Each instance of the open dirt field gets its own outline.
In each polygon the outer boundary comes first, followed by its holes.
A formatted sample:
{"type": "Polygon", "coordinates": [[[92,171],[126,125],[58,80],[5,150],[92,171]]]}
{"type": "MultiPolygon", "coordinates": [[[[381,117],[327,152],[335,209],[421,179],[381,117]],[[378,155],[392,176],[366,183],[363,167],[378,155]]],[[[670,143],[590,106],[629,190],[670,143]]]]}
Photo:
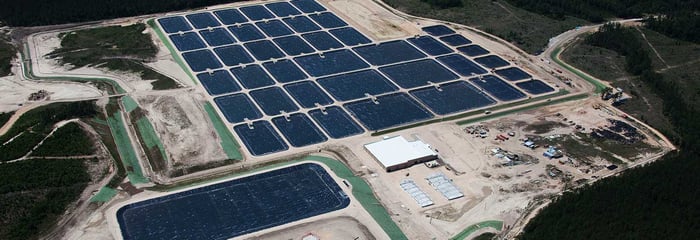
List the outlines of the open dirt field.
{"type": "Polygon", "coordinates": [[[281,230],[249,238],[247,239],[267,239],[271,240],[286,239],[299,239],[308,234],[312,234],[321,239],[355,239],[372,240],[376,239],[366,227],[356,219],[348,217],[336,217],[300,224],[281,230]]]}
{"type": "Polygon", "coordinates": [[[89,84],[64,82],[38,81],[23,80],[20,76],[22,70],[14,63],[13,71],[14,75],[4,77],[0,78],[0,92],[4,93],[0,95],[0,112],[7,112],[16,110],[21,108],[25,105],[31,105],[37,103],[28,100],[29,95],[40,90],[45,90],[49,93],[48,100],[68,100],[93,97],[98,97],[103,95],[102,91],[89,84]]]}
{"type": "Polygon", "coordinates": [[[165,173],[173,169],[190,167],[228,159],[220,144],[220,139],[203,107],[204,97],[198,94],[162,94],[136,95],[137,100],[149,119],[154,125],[155,130],[162,141],[169,159],[165,173]]]}

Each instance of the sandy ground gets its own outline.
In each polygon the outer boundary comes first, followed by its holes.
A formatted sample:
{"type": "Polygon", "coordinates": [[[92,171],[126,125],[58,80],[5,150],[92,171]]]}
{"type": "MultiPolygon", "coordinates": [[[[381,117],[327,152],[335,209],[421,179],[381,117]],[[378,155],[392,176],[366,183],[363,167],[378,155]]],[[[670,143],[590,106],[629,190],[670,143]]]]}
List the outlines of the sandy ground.
{"type": "Polygon", "coordinates": [[[12,70],[14,74],[13,75],[0,78],[0,92],[4,93],[0,95],[0,112],[6,112],[18,110],[25,105],[31,105],[37,102],[28,101],[29,95],[40,90],[45,90],[49,92],[49,96],[47,100],[69,100],[101,96],[103,93],[91,85],[80,83],[41,81],[24,80],[20,77],[21,71],[16,61],[12,70]]]}
{"type": "Polygon", "coordinates": [[[363,224],[352,218],[348,217],[339,217],[335,218],[330,218],[317,221],[300,224],[281,230],[247,238],[250,239],[258,239],[262,240],[267,239],[271,240],[284,239],[298,239],[308,234],[312,234],[321,239],[355,239],[372,240],[376,239],[363,224]]]}
{"type": "Polygon", "coordinates": [[[417,34],[421,34],[421,30],[414,24],[402,18],[395,15],[383,8],[379,7],[375,4],[368,4],[368,1],[348,0],[321,0],[320,2],[329,8],[333,12],[343,19],[349,22],[349,25],[353,26],[359,31],[364,33],[374,40],[379,41],[392,39],[409,37],[417,34]]]}
{"type": "Polygon", "coordinates": [[[219,144],[220,140],[207,114],[203,108],[204,96],[197,94],[175,94],[169,93],[160,95],[155,92],[146,95],[135,95],[140,106],[145,109],[148,118],[153,124],[164,146],[169,159],[167,171],[174,168],[189,167],[227,159],[226,155],[219,144]]]}

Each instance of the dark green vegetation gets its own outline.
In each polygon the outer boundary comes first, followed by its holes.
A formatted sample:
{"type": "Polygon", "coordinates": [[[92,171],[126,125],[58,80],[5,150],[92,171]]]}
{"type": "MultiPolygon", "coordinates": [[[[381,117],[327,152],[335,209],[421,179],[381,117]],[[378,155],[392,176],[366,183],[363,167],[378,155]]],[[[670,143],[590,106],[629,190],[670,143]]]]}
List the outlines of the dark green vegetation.
{"type": "Polygon", "coordinates": [[[51,157],[77,156],[86,155],[90,155],[94,153],[95,149],[91,139],[86,134],[79,124],[72,122],[61,127],[54,132],[53,135],[47,138],[40,147],[33,151],[32,156],[51,157]]]}
{"type": "MultiPolygon", "coordinates": [[[[635,29],[624,28],[610,25],[587,39],[587,43],[615,51],[626,58],[625,63],[633,62],[646,67],[633,66],[625,67],[630,75],[634,75],[636,84],[645,85],[654,94],[663,100],[661,104],[663,116],[670,122],[670,126],[676,134],[670,136],[680,149],[645,167],[627,170],[619,176],[605,179],[592,185],[566,193],[540,212],[526,227],[519,239],[523,240],[532,239],[696,239],[700,234],[697,224],[700,220],[700,204],[697,200],[700,190],[696,185],[700,180],[700,149],[700,120],[700,111],[692,96],[687,96],[687,92],[697,92],[697,88],[693,89],[687,86],[697,86],[698,80],[697,75],[686,78],[668,78],[666,72],[673,71],[683,72],[685,65],[658,74],[653,67],[659,65],[645,45],[642,38],[634,34],[635,29]],[[642,59],[628,60],[632,56],[642,59]],[[635,46],[642,49],[631,49],[635,46]]],[[[647,39],[652,43],[664,38],[647,33],[647,39]]],[[[664,50],[657,49],[662,59],[668,48],[664,50]]],[[[686,51],[677,55],[693,55],[686,51]]],[[[672,49],[680,49],[680,45],[672,49]]]]}
{"type": "Polygon", "coordinates": [[[86,173],[85,160],[73,160],[69,159],[59,160],[55,159],[47,160],[34,159],[8,164],[0,164],[0,239],[14,240],[36,239],[50,229],[64,212],[67,206],[78,199],[80,194],[90,180],[90,176],[86,173]]]}
{"type": "Polygon", "coordinates": [[[382,0],[402,12],[417,16],[448,21],[472,26],[495,35],[513,43],[520,48],[529,53],[538,52],[544,48],[550,38],[560,33],[586,23],[586,21],[571,17],[565,17],[561,19],[554,19],[515,7],[505,1],[478,0],[462,1],[462,6],[456,7],[444,8],[440,5],[432,5],[428,2],[421,0],[382,0]]]}
{"type": "Polygon", "coordinates": [[[668,13],[684,9],[696,9],[700,8],[700,2],[691,0],[637,0],[633,1],[625,0],[507,0],[515,6],[556,19],[561,19],[567,16],[573,16],[595,22],[602,22],[608,19],[617,17],[622,18],[630,18],[641,17],[645,14],[668,13]]]}
{"type": "MultiPolygon", "coordinates": [[[[686,10],[688,11],[681,11],[673,14],[669,14],[662,17],[650,18],[646,20],[646,26],[651,29],[671,37],[696,43],[700,43],[700,25],[700,16],[695,12],[686,10]]],[[[697,1],[693,1],[696,3],[695,9],[697,10],[699,5],[697,1]]]]}
{"type": "Polygon", "coordinates": [[[495,238],[496,234],[494,233],[483,233],[473,238],[472,240],[491,240],[495,238]]]}
{"type": "Polygon", "coordinates": [[[645,17],[646,26],[651,29],[672,37],[697,43],[700,43],[700,22],[700,15],[697,13],[700,8],[700,1],[690,0],[639,0],[635,1],[623,0],[506,0],[515,6],[529,11],[547,16],[554,19],[562,20],[572,16],[593,22],[600,23],[613,18],[638,18],[645,17]]]}
{"type": "Polygon", "coordinates": [[[11,117],[14,113],[14,111],[10,112],[4,112],[0,113],[0,127],[2,127],[11,117]]]}
{"type": "Polygon", "coordinates": [[[12,58],[13,60],[16,55],[16,48],[5,39],[1,37],[0,38],[0,77],[5,76],[6,76],[11,73],[11,64],[12,58]]]}
{"type": "MultiPolygon", "coordinates": [[[[97,113],[95,108],[94,101],[82,101],[84,102],[60,103],[56,103],[40,107],[30,111],[21,116],[18,120],[6,134],[0,136],[0,143],[7,143],[3,146],[0,146],[0,161],[4,161],[13,160],[21,157],[26,154],[53,130],[53,125],[61,121],[76,118],[88,118],[93,116],[97,113]]],[[[47,145],[46,147],[50,149],[55,149],[63,146],[55,146],[47,145]]],[[[55,141],[52,143],[61,145],[61,141],[55,141]]]]}
{"type": "Polygon", "coordinates": [[[459,7],[463,6],[463,2],[460,0],[420,0],[438,8],[444,9],[446,8],[459,7]]]}
{"type": "Polygon", "coordinates": [[[100,20],[149,14],[195,8],[231,2],[235,2],[237,0],[176,0],[154,1],[130,0],[112,1],[114,0],[54,0],[50,1],[40,0],[25,0],[23,1],[5,1],[0,9],[0,21],[4,22],[11,26],[38,26],[100,20]]]}
{"type": "Polygon", "coordinates": [[[128,26],[113,26],[82,30],[60,34],[61,42],[61,47],[48,54],[47,57],[58,59],[61,64],[78,68],[87,66],[106,68],[111,70],[138,73],[143,80],[156,80],[152,84],[154,89],[170,89],[179,87],[177,83],[172,79],[159,73],[143,64],[154,59],[158,50],[149,35],[143,32],[146,28],[145,24],[136,24],[128,26]]]}

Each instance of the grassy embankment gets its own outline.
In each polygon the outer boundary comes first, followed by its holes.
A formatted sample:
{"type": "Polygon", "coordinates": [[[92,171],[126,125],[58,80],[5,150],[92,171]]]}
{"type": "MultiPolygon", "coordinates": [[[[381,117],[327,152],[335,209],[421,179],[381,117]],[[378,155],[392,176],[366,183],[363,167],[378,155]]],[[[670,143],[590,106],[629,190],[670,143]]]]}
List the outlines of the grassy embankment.
{"type": "Polygon", "coordinates": [[[56,59],[62,64],[71,66],[72,68],[89,67],[105,68],[114,71],[128,72],[138,74],[141,79],[152,81],[151,84],[155,90],[178,88],[178,82],[146,66],[145,63],[154,60],[158,50],[152,41],[151,36],[144,32],[146,24],[135,24],[127,26],[112,26],[74,31],[59,34],[62,46],[45,56],[56,59]]]}

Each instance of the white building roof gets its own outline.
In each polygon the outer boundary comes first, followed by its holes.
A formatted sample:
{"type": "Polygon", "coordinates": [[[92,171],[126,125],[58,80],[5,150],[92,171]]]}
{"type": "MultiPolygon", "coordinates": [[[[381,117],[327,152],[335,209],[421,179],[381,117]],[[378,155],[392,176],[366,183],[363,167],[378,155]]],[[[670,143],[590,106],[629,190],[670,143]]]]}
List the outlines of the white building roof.
{"type": "Polygon", "coordinates": [[[364,146],[385,168],[396,165],[401,164],[420,158],[437,155],[429,146],[429,145],[419,140],[409,142],[401,136],[397,136],[395,137],[387,138],[380,141],[364,145],[364,146]]]}

